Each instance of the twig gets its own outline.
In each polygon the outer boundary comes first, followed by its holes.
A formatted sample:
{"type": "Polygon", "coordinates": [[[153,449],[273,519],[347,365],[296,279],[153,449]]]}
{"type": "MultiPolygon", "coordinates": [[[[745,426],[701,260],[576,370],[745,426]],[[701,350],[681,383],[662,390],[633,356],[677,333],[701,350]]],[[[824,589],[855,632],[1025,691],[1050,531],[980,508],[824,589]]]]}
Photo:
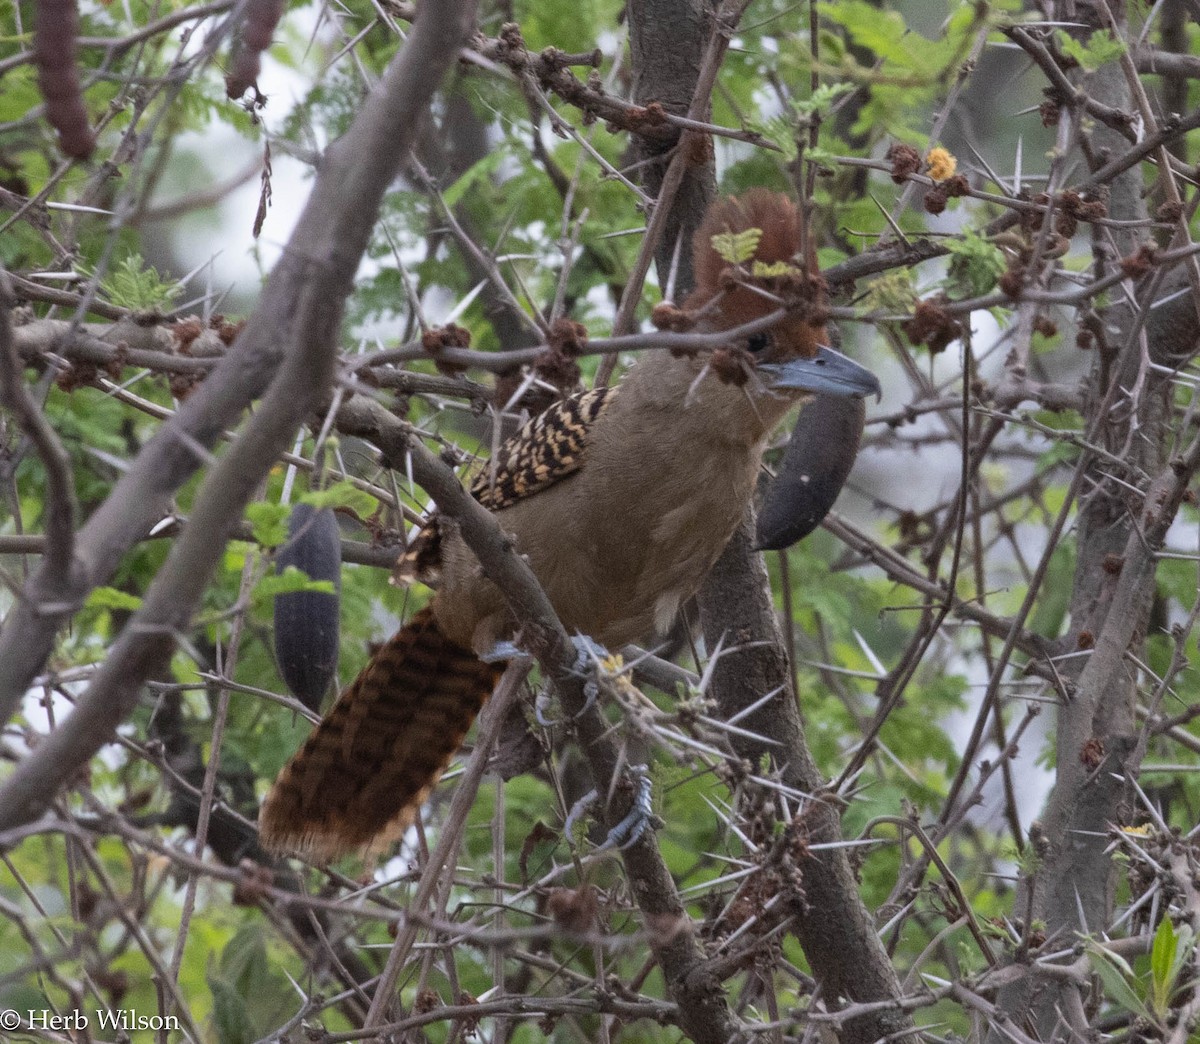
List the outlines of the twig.
{"type": "MultiPolygon", "coordinates": [[[[641,299],[645,280],[671,213],[674,199],[688,168],[694,161],[692,154],[694,131],[685,131],[681,135],[662,182],[636,262],[624,288],[613,325],[614,336],[621,336],[633,328],[637,306],[641,299]]],[[[750,0],[728,0],[715,15],[715,26],[699,71],[688,112],[689,120],[699,120],[707,109],[717,74],[733,33],[750,0]]],[[[598,371],[597,383],[604,384],[609,381],[615,360],[606,360],[598,371]]]]}
{"type": "MultiPolygon", "coordinates": [[[[393,462],[411,458],[413,476],[438,504],[439,511],[453,519],[490,580],[498,587],[520,625],[523,645],[537,657],[544,676],[552,682],[588,761],[594,781],[602,792],[619,779],[620,752],[609,734],[609,725],[585,690],[583,677],[572,669],[576,651],[526,561],[517,555],[494,517],[464,489],[450,469],[410,436],[409,430],[377,404],[359,400],[343,406],[338,419],[340,428],[372,438],[393,462]]],[[[646,830],[638,841],[621,852],[639,909],[659,940],[654,951],[674,1000],[679,1006],[681,1028],[699,1043],[725,1044],[736,1030],[722,994],[696,973],[703,957],[690,928],[691,923],[652,832],[646,830]]],[[[606,806],[605,817],[609,829],[618,825],[629,810],[629,802],[613,801],[606,806]]]]}
{"type": "Polygon", "coordinates": [[[12,311],[15,302],[7,272],[0,268],[0,394],[4,403],[18,418],[23,429],[34,446],[46,471],[47,500],[46,504],[44,562],[37,588],[27,593],[36,601],[32,608],[37,613],[47,601],[70,603],[77,598],[77,566],[75,560],[75,521],[77,512],[70,458],[51,426],[27,390],[23,378],[23,369],[16,347],[12,322],[12,311]]]}
{"type": "MultiPolygon", "coordinates": [[[[272,273],[257,310],[238,339],[239,351],[231,352],[144,449],[79,532],[77,554],[88,566],[80,594],[108,580],[130,546],[161,518],[173,494],[202,464],[194,447],[210,448],[252,400],[264,391],[280,367],[284,347],[322,340],[320,366],[335,341],[343,304],[378,213],[379,204],[406,155],[443,69],[451,62],[475,14],[471,0],[432,7],[415,28],[405,46],[388,67],[379,89],[367,98],[350,129],[327,149],[311,194],[283,257],[272,273]]],[[[11,612],[0,635],[0,721],[8,720],[31,680],[43,667],[58,629],[75,608],[74,601],[46,612],[27,600],[11,612]]],[[[45,564],[26,586],[35,597],[47,576],[45,564]]],[[[307,380],[292,408],[310,402],[314,381],[307,380]]],[[[228,530],[227,511],[221,511],[223,532],[228,530]]]]}
{"type": "MultiPolygon", "coordinates": [[[[463,776],[458,781],[446,820],[442,825],[436,846],[431,853],[416,889],[407,905],[410,910],[422,912],[443,881],[446,867],[454,864],[453,854],[460,844],[462,831],[507,715],[531,667],[530,661],[517,659],[510,663],[489,702],[486,716],[479,730],[479,735],[463,776]]],[[[366,1030],[381,1027],[392,1001],[396,983],[415,941],[420,923],[409,916],[397,936],[375,991],[369,1011],[362,1028],[366,1030]]]]}

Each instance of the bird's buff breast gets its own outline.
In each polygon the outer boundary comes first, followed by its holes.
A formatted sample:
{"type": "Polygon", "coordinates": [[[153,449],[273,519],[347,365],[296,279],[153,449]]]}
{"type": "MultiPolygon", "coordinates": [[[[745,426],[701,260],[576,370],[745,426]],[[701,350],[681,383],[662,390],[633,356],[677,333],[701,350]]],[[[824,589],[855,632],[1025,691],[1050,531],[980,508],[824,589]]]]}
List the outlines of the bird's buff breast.
{"type": "MultiPolygon", "coordinates": [[[[694,464],[663,469],[635,456],[624,470],[586,468],[550,489],[497,513],[497,521],[512,537],[515,550],[527,558],[565,627],[613,647],[634,641],[645,642],[668,629],[682,604],[695,593],[740,520],[758,469],[760,445],[697,454],[694,464]]],[[[445,550],[441,604],[457,607],[451,626],[457,638],[482,652],[511,635],[514,623],[497,589],[483,578],[473,555],[456,535],[445,550]]]]}

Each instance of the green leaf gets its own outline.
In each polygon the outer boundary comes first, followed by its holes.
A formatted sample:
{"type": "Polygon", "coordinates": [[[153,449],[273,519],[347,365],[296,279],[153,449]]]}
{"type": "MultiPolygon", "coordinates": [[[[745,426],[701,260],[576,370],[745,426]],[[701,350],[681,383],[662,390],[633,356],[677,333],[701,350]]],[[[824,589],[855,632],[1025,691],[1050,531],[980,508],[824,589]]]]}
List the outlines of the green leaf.
{"type": "Polygon", "coordinates": [[[1171,999],[1177,987],[1180,974],[1190,957],[1193,946],[1193,930],[1187,924],[1177,929],[1169,916],[1164,916],[1156,930],[1151,953],[1151,992],[1150,1001],[1154,1013],[1161,1018],[1168,1013],[1171,999]]]}
{"type": "Polygon", "coordinates": [[[300,500],[317,508],[348,508],[361,518],[368,517],[374,513],[378,506],[376,499],[368,493],[358,489],[348,481],[339,481],[322,490],[311,491],[302,495],[300,500]]]}
{"type": "Polygon", "coordinates": [[[752,258],[754,255],[762,235],[762,228],[750,228],[736,233],[731,231],[714,234],[711,238],[712,248],[722,259],[731,264],[739,264],[752,258]]]}
{"type": "Polygon", "coordinates": [[[604,27],[615,23],[618,5],[609,0],[574,0],[570,3],[547,3],[536,0],[521,0],[512,7],[514,21],[521,25],[526,42],[531,51],[537,51],[549,44],[567,51],[585,51],[595,46],[597,37],[604,31],[604,27]]]}
{"type": "Polygon", "coordinates": [[[506,157],[507,149],[499,148],[489,152],[469,167],[442,195],[446,206],[451,208],[457,205],[465,195],[482,182],[487,181],[506,157]]]}
{"type": "Polygon", "coordinates": [[[333,582],[326,580],[314,580],[301,570],[294,566],[288,566],[282,573],[265,575],[255,586],[253,592],[253,600],[257,602],[277,595],[303,591],[337,594],[333,582]]]}
{"type": "Polygon", "coordinates": [[[137,311],[149,311],[167,307],[184,292],[184,287],[178,282],[164,280],[153,266],[146,265],[140,254],[131,253],[115,265],[100,285],[111,303],[137,311]]]}
{"type": "MultiPolygon", "coordinates": [[[[36,83],[36,75],[33,63],[7,70],[5,76],[5,90],[0,93],[0,121],[11,122],[27,114],[30,109],[40,104],[42,99],[36,83]]],[[[11,46],[15,40],[11,37],[5,37],[4,42],[11,46]]]]}
{"type": "Polygon", "coordinates": [[[1182,970],[1194,959],[1194,952],[1196,944],[1196,931],[1190,924],[1185,924],[1176,927],[1176,945],[1171,972],[1171,981],[1177,983],[1182,970]]]}
{"type": "Polygon", "coordinates": [[[871,281],[864,299],[864,307],[869,311],[879,311],[885,314],[906,314],[912,311],[917,300],[917,296],[912,269],[906,268],[885,272],[871,281]]]}
{"type": "Polygon", "coordinates": [[[1053,551],[1048,569],[1046,582],[1042,585],[1032,618],[1031,624],[1034,632],[1048,639],[1058,638],[1069,609],[1075,565],[1075,545],[1073,540],[1064,539],[1053,551]]]}
{"type": "Polygon", "coordinates": [[[998,247],[968,229],[960,239],[947,241],[948,252],[956,258],[951,267],[951,280],[970,296],[981,296],[992,290],[1006,267],[1004,255],[998,247]]]}
{"type": "Polygon", "coordinates": [[[1103,983],[1106,993],[1112,1001],[1133,1014],[1149,1018],[1149,1013],[1134,988],[1135,976],[1129,964],[1117,954],[1089,940],[1086,945],[1093,967],[1103,983]]]}
{"type": "Polygon", "coordinates": [[[820,5],[821,13],[826,17],[843,25],[857,44],[873,52],[879,58],[903,64],[907,63],[910,56],[904,41],[910,32],[903,16],[897,12],[885,12],[860,0],[843,1],[838,3],[824,3],[820,5]]]}
{"type": "Polygon", "coordinates": [[[1086,43],[1076,39],[1063,30],[1057,29],[1057,39],[1060,47],[1066,55],[1076,60],[1083,69],[1091,73],[1111,61],[1118,59],[1127,49],[1124,42],[1114,38],[1111,31],[1106,29],[1092,33],[1086,43]]]}
{"type": "Polygon", "coordinates": [[[290,510],[288,506],[279,503],[255,502],[247,506],[246,512],[255,541],[264,547],[275,548],[286,541],[288,534],[287,520],[290,510]]]}
{"type": "Polygon", "coordinates": [[[1152,986],[1151,1003],[1155,1012],[1160,1015],[1165,1012],[1171,989],[1171,977],[1177,945],[1176,933],[1170,916],[1164,916],[1161,921],[1155,934],[1151,954],[1151,970],[1152,986]]]}
{"type": "Polygon", "coordinates": [[[261,925],[251,922],[240,927],[221,952],[218,968],[209,968],[207,978],[213,998],[213,1025],[219,1044],[252,1044],[282,1022],[294,1004],[294,992],[284,977],[274,971],[274,963],[268,950],[266,930],[261,925]]]}
{"type": "Polygon", "coordinates": [[[819,147],[808,147],[805,152],[805,159],[810,164],[828,171],[835,171],[838,167],[838,154],[831,150],[819,147]]]}
{"type": "Polygon", "coordinates": [[[760,135],[780,150],[785,161],[791,162],[798,156],[795,121],[783,115],[777,115],[765,120],[751,118],[746,121],[747,128],[760,135]]]}
{"type": "Polygon", "coordinates": [[[783,277],[798,274],[799,270],[796,266],[784,261],[769,263],[755,261],[751,268],[751,274],[757,278],[783,277]]]}
{"type": "Polygon", "coordinates": [[[124,591],[110,587],[98,587],[87,597],[86,604],[87,608],[126,611],[136,611],[142,606],[142,598],[124,591]]]}
{"type": "Polygon", "coordinates": [[[212,1017],[213,1029],[219,1044],[249,1044],[257,1037],[247,1006],[246,1001],[233,984],[223,977],[209,974],[208,983],[213,998],[212,1017]]]}
{"type": "Polygon", "coordinates": [[[855,90],[856,84],[848,82],[820,84],[807,99],[791,101],[791,108],[800,118],[808,118],[815,114],[819,115],[823,118],[829,115],[834,101],[843,94],[855,90]]]}

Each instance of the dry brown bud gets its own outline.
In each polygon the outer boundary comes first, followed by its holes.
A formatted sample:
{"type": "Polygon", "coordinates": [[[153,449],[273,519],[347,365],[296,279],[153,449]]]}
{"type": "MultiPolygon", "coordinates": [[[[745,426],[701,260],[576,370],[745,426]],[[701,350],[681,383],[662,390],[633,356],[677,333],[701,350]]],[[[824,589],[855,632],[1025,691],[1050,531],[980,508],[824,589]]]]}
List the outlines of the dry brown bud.
{"type": "Polygon", "coordinates": [[[1024,284],[1024,269],[1018,265],[1014,265],[1006,270],[1000,277],[998,281],[998,287],[1005,295],[1015,300],[1020,297],[1024,284]]]}
{"type": "Polygon", "coordinates": [[[926,346],[931,354],[937,354],[944,350],[952,342],[962,336],[963,328],[961,324],[944,310],[947,300],[944,295],[938,295],[917,302],[912,318],[903,324],[903,329],[912,344],[926,346]]]}
{"type": "Polygon", "coordinates": [[[885,158],[892,163],[891,174],[892,179],[896,184],[901,184],[920,169],[922,161],[919,152],[910,145],[895,143],[889,149],[885,158]]]}
{"type": "Polygon", "coordinates": [[[435,1010],[442,1006],[441,998],[435,990],[429,988],[425,988],[418,993],[414,1001],[413,1010],[414,1014],[424,1014],[435,1010]]]}
{"type": "Polygon", "coordinates": [[[686,332],[694,327],[695,321],[691,315],[671,302],[663,301],[654,307],[651,314],[651,322],[657,329],[675,332],[686,332]]]}
{"type": "Polygon", "coordinates": [[[551,324],[548,340],[550,346],[570,358],[578,357],[585,350],[588,339],[588,330],[583,324],[561,316],[551,324]]]}
{"type": "Polygon", "coordinates": [[[1136,252],[1121,259],[1120,267],[1124,275],[1128,278],[1135,279],[1145,275],[1150,271],[1156,260],[1156,251],[1154,247],[1148,244],[1143,244],[1136,252]]]}
{"type": "Polygon", "coordinates": [[[1046,337],[1054,337],[1058,332],[1058,327],[1049,317],[1043,314],[1040,314],[1034,317],[1033,326],[1034,331],[1046,337]]]}
{"type": "Polygon", "coordinates": [[[709,358],[709,365],[718,378],[725,383],[741,386],[747,383],[753,367],[753,357],[741,346],[728,346],[714,349],[709,358]]]}
{"type": "Polygon", "coordinates": [[[585,933],[593,929],[597,923],[598,905],[595,888],[585,884],[576,889],[564,888],[551,888],[547,896],[546,908],[557,924],[567,930],[579,934],[585,933]]]}
{"type": "Polygon", "coordinates": [[[1084,744],[1079,753],[1081,763],[1091,772],[1100,766],[1104,759],[1105,753],[1105,747],[1103,741],[1097,737],[1091,737],[1084,744]]]}
{"type": "Polygon", "coordinates": [[[970,190],[970,184],[968,178],[962,174],[957,174],[943,182],[942,187],[947,196],[951,198],[963,197],[969,194],[970,190]]]}

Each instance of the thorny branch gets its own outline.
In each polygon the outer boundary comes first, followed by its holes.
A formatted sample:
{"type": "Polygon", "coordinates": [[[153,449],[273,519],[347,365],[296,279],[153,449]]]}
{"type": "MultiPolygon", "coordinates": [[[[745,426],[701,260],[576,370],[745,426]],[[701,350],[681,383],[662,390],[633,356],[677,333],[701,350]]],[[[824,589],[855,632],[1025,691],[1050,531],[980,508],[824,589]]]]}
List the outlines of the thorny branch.
{"type": "Polygon", "coordinates": [[[51,591],[68,591],[73,585],[76,566],[75,549],[76,501],[70,459],[50,424],[25,385],[22,365],[12,320],[14,298],[8,274],[0,268],[0,400],[16,416],[46,469],[48,493],[44,522],[45,533],[44,554],[46,583],[51,591]]]}
{"type": "MultiPolygon", "coordinates": [[[[163,609],[199,596],[218,534],[257,538],[238,512],[204,513],[205,493],[185,520],[170,499],[211,452],[231,471],[246,461],[236,422],[281,365],[280,341],[218,318],[140,313],[113,303],[87,279],[58,286],[16,274],[0,297],[0,365],[11,428],[0,478],[12,503],[16,469],[40,461],[48,490],[37,531],[0,534],[0,551],[42,559],[31,581],[3,575],[20,599],[0,639],[0,676],[10,708],[33,686],[55,727],[47,741],[33,725],[10,727],[5,757],[26,756],[4,791],[2,857],[17,889],[2,906],[30,950],[23,974],[43,974],[72,1004],[80,986],[54,969],[93,946],[107,915],[86,916],[94,881],[121,916],[124,942],[158,970],[167,994],[177,988],[140,921],[178,872],[259,905],[285,940],[339,989],[306,993],[287,1030],[338,1009],[364,1028],[326,1037],[346,1041],[442,1023],[461,1039],[480,1018],[561,1020],[611,1036],[637,1018],[680,1025],[697,1040],[743,1032],[783,1041],[829,1024],[848,1038],[928,1007],[1018,1042],[1133,1025],[1117,1005],[1085,1010],[1095,965],[1064,930],[1110,933],[1105,946],[1127,959],[1149,952],[1162,917],[1196,925],[1196,839],[1163,830],[1164,788],[1136,808],[1085,801],[1097,849],[1120,847],[1134,895],[1120,915],[1088,895],[1086,925],[1074,924],[1077,898],[1054,888],[1056,861],[1035,867],[1016,906],[987,923],[960,864],[988,860],[974,817],[1035,737],[1041,705],[1058,705],[1060,806],[1164,751],[1199,752],[1187,660],[1200,602],[1164,623],[1147,617],[1166,563],[1196,558],[1190,501],[1200,460],[1196,427],[1196,307],[1190,227],[1198,196],[1186,154],[1200,111],[1164,115],[1135,73],[1197,78],[1197,58],[1139,43],[1114,63],[1131,96],[1073,70],[1057,28],[1025,22],[1003,30],[1048,86],[1044,116],[1062,121],[1046,193],[977,165],[956,191],[1013,278],[931,308],[941,334],[991,308],[1015,316],[964,395],[959,375],[895,334],[892,347],[910,387],[869,416],[860,485],[879,523],[852,504],[825,520],[841,571],[890,583],[882,632],[945,610],[919,644],[861,637],[856,651],[817,610],[802,646],[825,690],[800,692],[805,708],[835,704],[852,722],[869,722],[871,688],[902,667],[914,691],[934,673],[967,671],[979,687],[966,749],[933,802],[899,821],[903,837],[879,846],[899,856],[891,902],[873,922],[904,977],[894,1000],[835,1003],[778,945],[820,893],[813,878],[770,891],[821,832],[896,767],[923,782],[929,766],[888,732],[905,721],[905,692],[886,707],[874,745],[822,752],[822,768],[862,767],[832,798],[816,768],[769,773],[756,758],[782,737],[760,726],[761,706],[712,708],[715,676],[747,662],[759,635],[712,636],[693,673],[653,660],[632,666],[637,679],[684,697],[664,710],[609,678],[600,707],[587,707],[562,633],[509,549],[422,441],[459,465],[458,429],[490,409],[500,424],[519,421],[527,400],[492,388],[491,374],[544,394],[548,361],[560,346],[516,270],[452,218],[452,232],[516,323],[541,330],[537,345],[498,351],[406,341],[342,355],[334,380],[346,398],[335,425],[342,438],[365,437],[399,476],[415,478],[447,514],[458,512],[505,583],[599,782],[614,781],[610,825],[628,801],[625,748],[645,743],[699,776],[717,775],[747,804],[715,808],[714,819],[736,844],[696,858],[691,887],[649,835],[623,855],[633,900],[604,877],[604,860],[570,844],[571,860],[515,881],[504,865],[476,874],[463,847],[467,798],[483,777],[488,731],[456,783],[455,802],[419,866],[390,867],[366,887],[330,871],[266,871],[253,844],[253,786],[239,790],[227,757],[205,777],[201,746],[167,758],[154,739],[120,736],[121,750],[175,795],[173,811],[143,818],[77,782],[85,812],[48,800],[138,695],[115,674],[145,675],[130,645],[179,639],[202,673],[200,686],[153,680],[157,698],[224,689],[227,705],[264,698],[203,660],[196,633],[163,609]],[[54,380],[62,391],[103,394],[161,431],[76,534],[72,463],[38,399],[54,380]],[[106,667],[50,661],[54,636],[91,588],[107,582],[131,546],[169,540],[173,555],[106,667]],[[78,933],[57,932],[19,855],[35,836],[64,851],[78,933]],[[877,474],[949,450],[964,470],[920,507],[877,474]],[[442,973],[453,985],[464,946],[504,973],[485,1002],[430,987],[442,973]],[[118,838],[145,875],[122,896],[87,846],[118,838]],[[1033,336],[1067,323],[1094,366],[1043,364],[1033,336]],[[647,975],[618,976],[616,960],[651,945],[668,978],[673,1000],[654,998],[647,975]],[[214,860],[133,824],[196,827],[205,807],[214,860]],[[382,985],[363,943],[375,925],[400,929],[382,985]],[[1122,204],[1123,181],[1140,193],[1147,170],[1161,196],[1153,215],[1122,204]],[[954,933],[971,932],[975,953],[1001,956],[997,968],[963,968],[954,933]],[[33,779],[39,820],[18,828],[11,795],[33,779]],[[414,975],[412,1010],[387,1023],[397,974],[414,975]],[[1084,273],[1054,255],[1091,235],[1095,266],[1084,273]],[[1019,1021],[1029,990],[1059,999],[1041,1024],[1019,1021]],[[136,391],[139,382],[180,392],[177,410],[136,391]],[[1171,627],[1168,666],[1145,651],[1162,627],[1171,627]],[[1151,822],[1150,835],[1106,831],[1117,816],[1151,822]],[[792,825],[778,845],[754,832],[773,817],[792,825]],[[804,998],[802,1007],[776,1011],[779,980],[804,998]],[[593,970],[561,956],[564,939],[591,955],[593,970]],[[1126,722],[1107,700],[1116,687],[1132,698],[1126,722]],[[917,933],[925,947],[903,967],[904,939],[917,933]],[[962,569],[946,572],[944,550],[962,544],[962,569]],[[1074,581],[1060,569],[1064,548],[1080,562],[1074,581]],[[1069,616],[1049,611],[1060,593],[1072,595],[1069,616]],[[1054,928],[1038,935],[1048,905],[1054,928]]],[[[626,101],[596,76],[606,54],[529,48],[519,26],[455,43],[461,74],[519,85],[554,129],[582,142],[596,120],[646,143],[720,141],[774,155],[777,146],[737,117],[721,127],[703,112],[712,88],[723,101],[721,33],[703,84],[675,107],[626,101]]],[[[912,268],[928,275],[957,239],[916,232],[918,220],[826,271],[843,329],[894,329],[911,314],[870,294],[872,278],[912,268]]],[[[381,506],[362,539],[343,539],[343,559],[385,569],[418,510],[388,478],[347,477],[381,506]]],[[[182,8],[117,37],[79,37],[79,51],[111,68],[155,41],[230,13],[233,3],[182,8]]],[[[61,235],[63,167],[42,192],[0,184],[6,227],[27,223],[65,265],[75,238],[61,235]]],[[[572,250],[592,244],[575,194],[586,170],[631,187],[639,173],[593,149],[564,186],[572,231],[549,317],[571,302],[572,250]]],[[[659,331],[583,340],[573,358],[612,361],[639,350],[712,350],[713,337],[659,331]]],[[[1155,1024],[1164,1039],[1184,1041],[1197,1017],[1195,991],[1179,989],[1155,1024]]],[[[640,287],[668,211],[669,183],[627,282],[619,265],[605,271],[610,286],[640,287]]],[[[347,54],[373,31],[415,19],[415,6],[385,1],[346,41],[347,54]]],[[[886,192],[890,160],[844,155],[823,161],[886,192]]],[[[974,85],[972,66],[955,69],[936,128],[948,128],[974,85]]],[[[875,849],[836,841],[850,868],[876,870],[875,849]]],[[[938,181],[919,169],[904,175],[913,201],[938,193],[938,181]]],[[[1006,818],[1019,845],[1030,815],[1008,788],[1006,818]]],[[[279,460],[312,470],[312,457],[265,446],[255,468],[279,460]]],[[[220,623],[250,642],[254,625],[241,604],[220,623]]],[[[294,254],[310,261],[335,234],[322,226],[294,254]]],[[[677,176],[705,150],[678,148],[665,166],[677,176]]],[[[96,1002],[111,988],[92,971],[78,977],[96,1002]]],[[[1033,828],[1027,850],[1044,857],[1057,841],[1033,828]]],[[[287,392],[297,413],[322,410],[294,385],[287,392]]],[[[627,288],[623,320],[633,329],[641,294],[627,288]]],[[[25,50],[0,61],[0,77],[33,59],[25,50]]],[[[497,808],[492,849],[504,854],[504,808],[497,808]]],[[[414,309],[428,308],[433,295],[408,281],[414,309]]],[[[562,765],[532,769],[558,787],[562,765]]],[[[1105,26],[1133,35],[1096,4],[1105,26]]]]}

